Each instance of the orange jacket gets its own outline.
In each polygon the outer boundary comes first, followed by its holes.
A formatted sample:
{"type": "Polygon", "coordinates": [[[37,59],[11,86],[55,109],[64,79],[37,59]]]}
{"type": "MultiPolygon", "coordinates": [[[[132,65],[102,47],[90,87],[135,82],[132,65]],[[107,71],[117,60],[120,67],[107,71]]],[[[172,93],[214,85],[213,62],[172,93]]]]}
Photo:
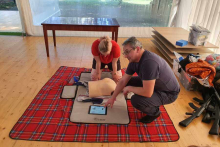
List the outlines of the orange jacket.
{"type": "Polygon", "coordinates": [[[195,62],[187,64],[185,68],[186,72],[190,75],[195,76],[195,77],[204,79],[204,77],[205,79],[208,75],[209,77],[208,81],[211,86],[213,86],[213,83],[212,82],[216,74],[216,70],[215,67],[207,63],[206,61],[199,59],[198,62],[195,62]]]}

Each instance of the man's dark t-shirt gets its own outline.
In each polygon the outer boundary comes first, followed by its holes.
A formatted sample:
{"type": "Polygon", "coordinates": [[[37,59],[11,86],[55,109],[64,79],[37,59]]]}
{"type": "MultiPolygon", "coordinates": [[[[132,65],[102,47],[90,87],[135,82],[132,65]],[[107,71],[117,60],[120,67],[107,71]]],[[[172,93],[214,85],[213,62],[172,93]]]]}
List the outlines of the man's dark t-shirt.
{"type": "Polygon", "coordinates": [[[137,63],[135,62],[129,63],[128,67],[125,74],[132,75],[136,72],[141,79],[144,80],[152,80],[156,79],[155,84],[154,90],[156,91],[173,92],[179,92],[180,87],[178,82],[172,70],[168,64],[164,59],[152,52],[145,50],[139,62],[137,63]]]}

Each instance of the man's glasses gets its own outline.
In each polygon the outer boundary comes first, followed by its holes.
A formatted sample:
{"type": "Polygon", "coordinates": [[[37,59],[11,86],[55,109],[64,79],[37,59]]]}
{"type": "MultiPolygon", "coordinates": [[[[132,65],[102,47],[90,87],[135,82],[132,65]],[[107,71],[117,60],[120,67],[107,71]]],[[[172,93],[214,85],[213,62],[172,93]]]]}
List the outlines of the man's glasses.
{"type": "Polygon", "coordinates": [[[126,50],[121,54],[126,55],[128,55],[131,51],[132,50],[134,49],[129,49],[131,50],[126,50]]]}

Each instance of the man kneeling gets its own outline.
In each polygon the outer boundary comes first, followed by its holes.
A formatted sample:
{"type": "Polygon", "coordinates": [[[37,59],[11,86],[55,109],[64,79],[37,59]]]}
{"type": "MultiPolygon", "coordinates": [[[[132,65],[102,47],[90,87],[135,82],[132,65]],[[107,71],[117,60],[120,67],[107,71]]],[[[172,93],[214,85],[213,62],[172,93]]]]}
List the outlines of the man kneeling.
{"type": "Polygon", "coordinates": [[[141,43],[134,37],[129,37],[123,44],[123,55],[129,60],[129,64],[127,68],[126,72],[122,78],[119,82],[111,98],[107,101],[106,106],[110,105],[112,108],[117,95],[123,90],[124,95],[127,96],[128,92],[132,92],[135,94],[131,98],[131,102],[134,107],[147,115],[139,120],[144,123],[150,123],[160,116],[160,112],[159,107],[162,105],[169,104],[173,102],[177,99],[180,89],[179,84],[172,70],[165,60],[156,54],[149,51],[143,49],[141,43]],[[139,75],[135,77],[131,77],[135,72],[139,75]]]}

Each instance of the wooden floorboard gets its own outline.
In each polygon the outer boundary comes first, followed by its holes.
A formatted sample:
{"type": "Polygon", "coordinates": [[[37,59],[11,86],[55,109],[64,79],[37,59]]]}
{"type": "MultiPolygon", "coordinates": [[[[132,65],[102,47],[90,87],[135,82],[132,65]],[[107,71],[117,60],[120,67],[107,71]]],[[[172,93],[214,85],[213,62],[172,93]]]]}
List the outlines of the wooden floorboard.
{"type": "MultiPolygon", "coordinates": [[[[158,147],[173,147],[200,146],[207,147],[209,146],[214,147],[220,146],[220,137],[208,135],[209,129],[211,128],[211,124],[206,124],[201,122],[202,116],[196,119],[186,128],[182,128],[177,124],[186,117],[184,112],[192,110],[188,107],[188,102],[192,102],[192,98],[195,97],[201,98],[201,95],[197,92],[187,91],[181,86],[181,91],[177,100],[173,103],[165,106],[165,107],[175,126],[180,136],[179,140],[175,142],[163,143],[98,143],[51,142],[30,141],[14,140],[9,138],[9,133],[14,125],[24,112],[38,92],[56,71],[61,66],[82,67],[91,68],[92,64],[91,45],[96,38],[82,37],[57,37],[57,47],[53,47],[52,37],[49,37],[49,43],[50,57],[47,59],[44,41],[44,37],[22,37],[0,36],[0,105],[0,147],[46,147],[44,146],[53,147],[68,147],[72,146],[83,147],[128,147],[143,147],[147,146],[158,147]]],[[[151,41],[152,38],[138,38],[142,42],[144,48],[156,53],[162,57],[164,56],[159,52],[151,41]]],[[[122,68],[127,67],[128,61],[121,55],[121,62],[122,68]]],[[[118,41],[120,48],[123,42],[126,38],[119,38],[118,41]]]]}

